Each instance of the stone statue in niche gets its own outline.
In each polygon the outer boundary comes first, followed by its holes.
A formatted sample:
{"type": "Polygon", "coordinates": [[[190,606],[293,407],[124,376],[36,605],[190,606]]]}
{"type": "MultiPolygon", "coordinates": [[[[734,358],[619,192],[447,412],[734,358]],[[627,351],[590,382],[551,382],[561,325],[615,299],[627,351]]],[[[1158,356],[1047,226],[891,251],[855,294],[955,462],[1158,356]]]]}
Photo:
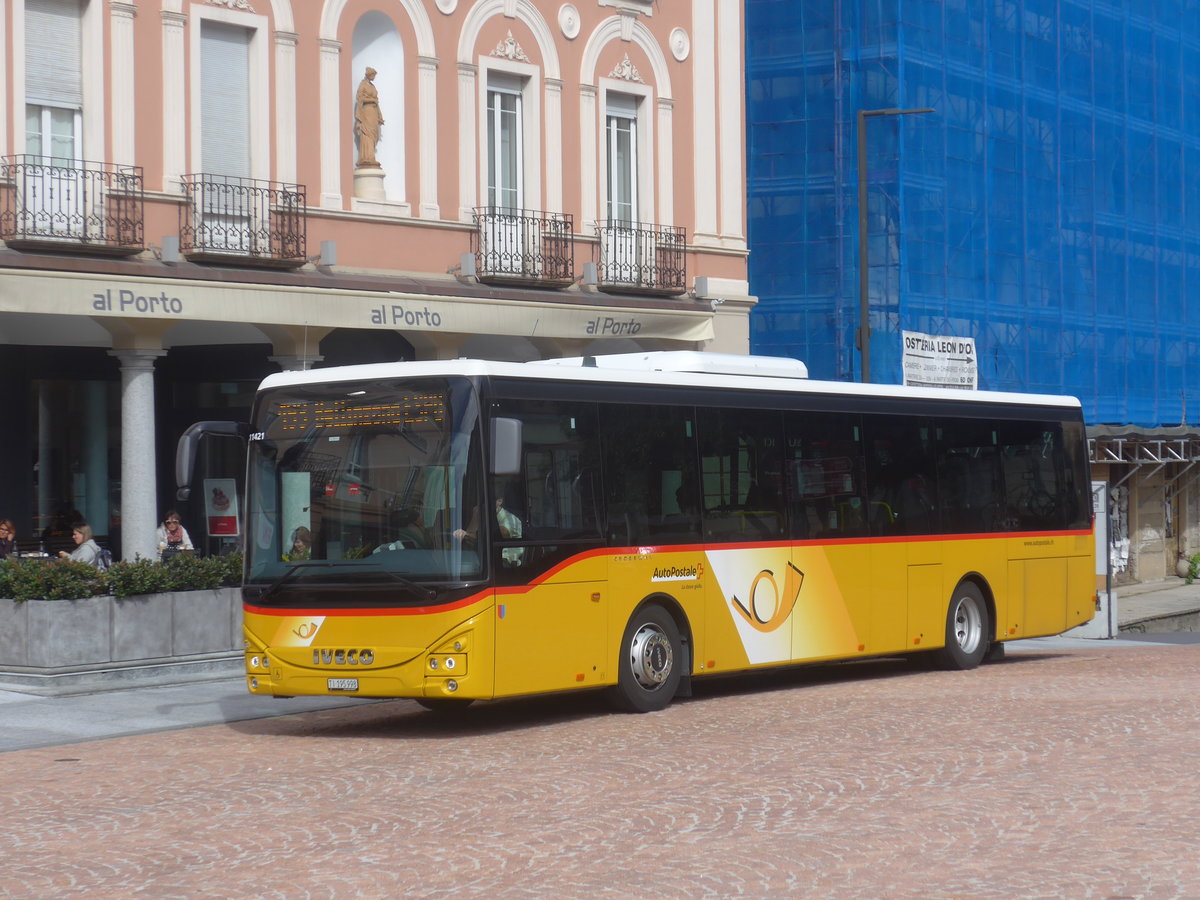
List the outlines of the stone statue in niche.
{"type": "Polygon", "coordinates": [[[367,67],[364,76],[357,89],[354,117],[355,123],[355,133],[358,143],[359,152],[357,164],[357,168],[379,168],[380,164],[376,157],[376,147],[380,139],[381,126],[385,123],[380,111],[378,92],[373,83],[377,73],[374,68],[367,67]]]}

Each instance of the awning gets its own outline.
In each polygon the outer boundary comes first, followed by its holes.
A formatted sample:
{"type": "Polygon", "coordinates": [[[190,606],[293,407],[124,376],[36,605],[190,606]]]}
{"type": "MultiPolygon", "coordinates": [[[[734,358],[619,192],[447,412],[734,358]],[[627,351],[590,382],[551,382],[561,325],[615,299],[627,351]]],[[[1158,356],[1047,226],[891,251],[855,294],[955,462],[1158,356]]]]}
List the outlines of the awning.
{"type": "Polygon", "coordinates": [[[480,298],[441,295],[434,293],[356,291],[287,285],[219,283],[182,279],[135,278],[104,274],[7,269],[0,272],[0,312],[157,320],[161,322],[194,321],[234,322],[256,325],[277,325],[585,339],[620,337],[702,341],[713,339],[712,313],[694,309],[636,308],[533,301],[525,298],[480,298]]]}

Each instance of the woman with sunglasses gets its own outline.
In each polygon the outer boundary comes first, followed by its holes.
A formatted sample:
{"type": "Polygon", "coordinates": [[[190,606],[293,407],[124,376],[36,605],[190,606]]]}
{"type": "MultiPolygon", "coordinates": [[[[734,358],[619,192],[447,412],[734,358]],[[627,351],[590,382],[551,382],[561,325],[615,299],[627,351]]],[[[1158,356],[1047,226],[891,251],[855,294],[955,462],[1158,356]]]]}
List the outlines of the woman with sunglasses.
{"type": "Polygon", "coordinates": [[[0,560],[17,556],[15,526],[11,520],[7,519],[0,519],[0,560]]]}
{"type": "Polygon", "coordinates": [[[187,530],[181,524],[179,514],[174,510],[168,510],[161,525],[157,529],[156,538],[160,555],[175,553],[184,550],[195,550],[187,530]]]}

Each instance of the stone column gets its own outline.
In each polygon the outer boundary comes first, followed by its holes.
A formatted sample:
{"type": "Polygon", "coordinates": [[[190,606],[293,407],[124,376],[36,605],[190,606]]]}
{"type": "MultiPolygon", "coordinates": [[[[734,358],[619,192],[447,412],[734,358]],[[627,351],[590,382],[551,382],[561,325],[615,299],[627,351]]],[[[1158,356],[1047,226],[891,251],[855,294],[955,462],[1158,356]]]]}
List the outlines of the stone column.
{"type": "Polygon", "coordinates": [[[477,152],[476,133],[478,126],[477,66],[460,62],[458,66],[458,95],[459,103],[458,118],[459,156],[459,219],[471,223],[478,198],[477,185],[479,166],[477,152]]]}
{"type": "Polygon", "coordinates": [[[157,473],[155,443],[154,360],[166,354],[164,350],[113,350],[109,353],[119,360],[121,368],[121,476],[122,546],[123,558],[129,560],[139,557],[154,559],[156,555],[155,531],[159,515],[156,487],[157,473]]]}
{"type": "Polygon", "coordinates": [[[320,137],[320,162],[321,184],[320,205],[325,208],[341,209],[343,205],[341,185],[341,148],[345,138],[346,126],[341,117],[342,110],[340,57],[341,41],[320,38],[319,43],[321,132],[320,137]]]}
{"type": "Polygon", "coordinates": [[[437,117],[438,113],[437,96],[437,78],[438,60],[421,56],[418,60],[418,114],[420,126],[419,151],[419,174],[418,203],[419,215],[424,218],[435,219],[440,218],[440,204],[438,198],[438,167],[437,117]]]}
{"type": "Polygon", "coordinates": [[[127,165],[135,163],[135,76],[134,21],[136,14],[136,4],[129,2],[112,1],[110,8],[111,19],[110,32],[112,150],[114,163],[127,165]]]}
{"type": "Polygon", "coordinates": [[[163,190],[168,193],[180,193],[182,189],[182,177],[186,172],[186,155],[185,32],[187,17],[182,13],[164,9],[161,13],[163,32],[162,72],[163,100],[162,126],[163,132],[163,190]]]}
{"type": "Polygon", "coordinates": [[[719,105],[717,137],[719,144],[720,162],[719,166],[720,230],[723,246],[738,250],[745,247],[744,211],[745,192],[743,64],[742,0],[718,0],[717,19],[717,53],[713,58],[719,61],[720,70],[717,101],[719,105]]]}
{"type": "Polygon", "coordinates": [[[597,147],[597,88],[592,85],[581,85],[579,99],[580,119],[579,126],[581,138],[580,146],[581,216],[576,228],[581,230],[603,216],[599,211],[598,198],[606,195],[605,185],[600,175],[597,147]]]}
{"type": "Polygon", "coordinates": [[[674,176],[673,121],[674,101],[667,98],[659,98],[657,102],[658,121],[656,134],[657,142],[657,152],[659,161],[656,177],[658,195],[654,221],[662,225],[676,225],[674,205],[674,176]]]}
{"type": "Polygon", "coordinates": [[[546,78],[544,82],[544,107],[545,111],[543,125],[546,180],[543,195],[544,209],[551,211],[564,211],[563,192],[562,94],[563,82],[559,79],[546,78]]]}
{"type": "Polygon", "coordinates": [[[276,112],[276,180],[287,183],[298,182],[297,165],[297,132],[296,49],[300,38],[293,32],[276,31],[274,35],[275,44],[276,112]]]}
{"type": "MultiPolygon", "coordinates": [[[[720,184],[717,136],[718,132],[717,103],[718,94],[717,73],[714,65],[693,65],[694,81],[692,97],[693,113],[694,178],[693,193],[695,208],[695,224],[692,230],[694,243],[706,246],[719,246],[718,227],[718,194],[716,188],[720,184]]],[[[713,0],[693,0],[693,52],[697,60],[715,60],[717,51],[717,26],[713,0]]]]}

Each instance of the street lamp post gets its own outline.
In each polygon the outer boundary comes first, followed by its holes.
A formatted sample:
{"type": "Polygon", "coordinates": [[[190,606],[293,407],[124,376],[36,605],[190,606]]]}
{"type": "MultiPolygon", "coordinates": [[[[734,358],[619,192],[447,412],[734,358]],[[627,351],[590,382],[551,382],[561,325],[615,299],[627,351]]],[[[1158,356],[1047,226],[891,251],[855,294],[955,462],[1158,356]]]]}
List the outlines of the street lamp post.
{"type": "Polygon", "coordinates": [[[857,333],[857,339],[861,362],[861,381],[868,384],[871,380],[870,363],[870,343],[868,257],[867,166],[866,119],[874,117],[932,113],[932,108],[907,109],[888,108],[884,109],[857,110],[857,166],[859,303],[860,321],[857,333]]]}

